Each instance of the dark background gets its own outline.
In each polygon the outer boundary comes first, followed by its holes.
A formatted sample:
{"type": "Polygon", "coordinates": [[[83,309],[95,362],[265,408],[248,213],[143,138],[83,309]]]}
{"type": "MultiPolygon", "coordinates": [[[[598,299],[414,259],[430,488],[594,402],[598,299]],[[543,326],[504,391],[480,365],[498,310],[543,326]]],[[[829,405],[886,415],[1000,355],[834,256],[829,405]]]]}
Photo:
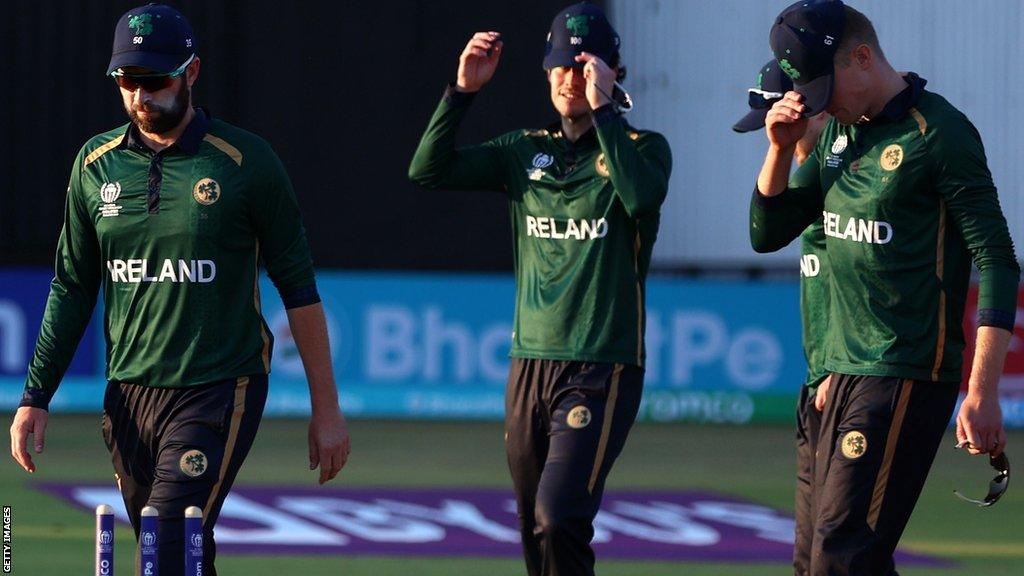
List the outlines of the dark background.
{"type": "MultiPolygon", "coordinates": [[[[224,120],[261,135],[270,142],[287,167],[299,198],[317,267],[377,269],[510,270],[512,262],[510,226],[506,203],[499,194],[423,191],[406,178],[409,160],[446,83],[455,79],[459,54],[474,31],[501,30],[506,48],[496,77],[477,99],[462,134],[463,143],[477,142],[511,129],[544,126],[555,119],[541,65],[547,28],[557,9],[571,3],[534,0],[483,2],[469,0],[364,2],[227,0],[166,2],[182,11],[194,27],[202,67],[192,100],[224,120]]],[[[51,265],[61,224],[69,169],[77,151],[88,138],[127,121],[115,84],[103,75],[109,60],[114,27],[121,14],[143,2],[16,0],[8,3],[0,25],[3,50],[0,62],[0,222],[0,265],[51,265]]]]}

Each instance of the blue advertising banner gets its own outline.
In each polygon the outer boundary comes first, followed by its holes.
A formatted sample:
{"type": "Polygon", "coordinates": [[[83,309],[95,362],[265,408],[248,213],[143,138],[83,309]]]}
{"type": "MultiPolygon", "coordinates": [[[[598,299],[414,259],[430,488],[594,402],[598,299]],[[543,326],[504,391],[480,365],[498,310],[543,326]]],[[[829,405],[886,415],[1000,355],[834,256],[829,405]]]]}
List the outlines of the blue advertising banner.
{"type": "MultiPolygon", "coordinates": [[[[507,275],[403,274],[321,272],[318,281],[326,312],[336,375],[343,406],[349,416],[419,418],[501,419],[514,303],[514,281],[507,275]]],[[[734,423],[774,421],[790,422],[805,368],[800,339],[797,283],[696,281],[654,277],[648,284],[647,368],[641,420],[734,423]]],[[[47,271],[1,271],[0,276],[0,408],[9,409],[17,405],[45,303],[50,275],[47,271]]],[[[267,415],[305,415],[309,409],[309,396],[303,369],[283,308],[270,281],[262,279],[264,315],[275,337],[267,415]]],[[[105,383],[102,323],[94,321],[79,347],[75,362],[51,405],[54,410],[99,411],[105,383]]],[[[1003,399],[1007,425],[1024,425],[1020,399],[1012,395],[1003,399]]]]}
{"type": "MultiPolygon", "coordinates": [[[[322,274],[318,282],[327,309],[328,323],[343,405],[354,415],[493,419],[502,417],[515,288],[508,276],[395,275],[322,274]]],[[[797,291],[794,284],[724,283],[653,279],[649,284],[647,341],[648,359],[642,418],[667,421],[744,422],[769,416],[757,413],[759,405],[771,406],[776,398],[783,411],[773,416],[789,420],[797,388],[803,380],[805,367],[800,344],[797,291]]],[[[273,390],[268,408],[271,413],[293,413],[309,406],[302,367],[280,303],[265,304],[265,314],[275,336],[273,390]]]]}
{"type": "MultiPolygon", "coordinates": [[[[318,280],[327,315],[333,357],[343,406],[351,416],[496,419],[502,416],[514,298],[514,281],[507,275],[384,274],[324,272],[318,280]]],[[[647,344],[648,362],[642,418],[655,420],[741,423],[756,419],[788,419],[805,368],[800,347],[796,284],[763,284],[690,281],[654,278],[649,283],[647,344]]],[[[44,307],[50,274],[44,271],[12,272],[0,272],[0,405],[9,409],[17,404],[44,307]]],[[[268,415],[306,414],[310,405],[303,369],[283,308],[270,281],[262,279],[264,314],[275,337],[268,415]]],[[[99,411],[104,383],[102,323],[94,322],[80,345],[76,361],[53,401],[53,410],[99,411]]]]}

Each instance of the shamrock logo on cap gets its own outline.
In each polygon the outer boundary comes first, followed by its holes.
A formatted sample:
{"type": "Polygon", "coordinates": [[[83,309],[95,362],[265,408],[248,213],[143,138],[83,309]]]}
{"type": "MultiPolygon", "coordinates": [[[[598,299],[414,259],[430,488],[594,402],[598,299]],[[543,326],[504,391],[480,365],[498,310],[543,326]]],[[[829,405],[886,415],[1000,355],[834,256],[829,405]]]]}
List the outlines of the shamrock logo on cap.
{"type": "Polygon", "coordinates": [[[780,68],[789,76],[794,80],[799,79],[801,75],[799,71],[795,68],[792,65],[787,59],[783,59],[779,61],[780,68]]]}
{"type": "Polygon", "coordinates": [[[588,16],[584,14],[568,17],[566,21],[566,27],[574,36],[583,37],[587,36],[589,33],[588,16]]]}
{"type": "Polygon", "coordinates": [[[153,31],[152,22],[152,14],[148,13],[142,13],[144,14],[135,15],[130,17],[128,23],[129,27],[135,30],[136,34],[140,36],[145,36],[149,34],[153,31]]]}

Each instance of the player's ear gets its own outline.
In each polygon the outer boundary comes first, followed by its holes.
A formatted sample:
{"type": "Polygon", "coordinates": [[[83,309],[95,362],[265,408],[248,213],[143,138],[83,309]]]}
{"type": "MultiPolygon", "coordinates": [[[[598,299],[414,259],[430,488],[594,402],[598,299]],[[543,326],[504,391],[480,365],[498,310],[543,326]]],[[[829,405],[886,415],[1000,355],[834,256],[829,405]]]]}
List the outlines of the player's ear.
{"type": "Polygon", "coordinates": [[[853,50],[851,59],[861,70],[865,70],[869,68],[873,65],[875,59],[875,55],[869,45],[865,43],[861,43],[853,50]]]}
{"type": "Polygon", "coordinates": [[[186,69],[186,80],[190,88],[193,86],[198,77],[201,66],[201,62],[199,57],[195,57],[186,69]]]}

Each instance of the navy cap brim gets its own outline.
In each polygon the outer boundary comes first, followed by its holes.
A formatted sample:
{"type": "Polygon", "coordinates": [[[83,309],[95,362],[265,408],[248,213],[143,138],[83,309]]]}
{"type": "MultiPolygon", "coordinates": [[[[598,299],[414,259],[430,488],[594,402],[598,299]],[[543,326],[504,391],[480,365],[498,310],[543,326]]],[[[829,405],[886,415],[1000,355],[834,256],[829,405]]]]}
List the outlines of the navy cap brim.
{"type": "Polygon", "coordinates": [[[733,125],[733,131],[740,133],[755,131],[765,126],[766,116],[770,109],[767,108],[763,109],[758,109],[750,110],[746,115],[733,125]]]}
{"type": "Polygon", "coordinates": [[[119,68],[130,67],[138,67],[147,69],[158,74],[167,74],[177,69],[188,59],[190,55],[172,54],[162,54],[132,50],[113,55],[108,66],[107,75],[111,74],[119,68]]]}
{"type": "Polygon", "coordinates": [[[548,70],[558,67],[566,66],[571,67],[582,66],[584,63],[576,62],[575,58],[580,52],[573,50],[562,50],[554,49],[546,55],[543,61],[543,69],[548,70]]]}
{"type": "Polygon", "coordinates": [[[802,102],[806,108],[803,113],[803,117],[808,118],[816,115],[826,110],[832,97],[834,80],[832,70],[828,74],[822,75],[804,84],[794,86],[794,90],[804,97],[802,102]]]}

